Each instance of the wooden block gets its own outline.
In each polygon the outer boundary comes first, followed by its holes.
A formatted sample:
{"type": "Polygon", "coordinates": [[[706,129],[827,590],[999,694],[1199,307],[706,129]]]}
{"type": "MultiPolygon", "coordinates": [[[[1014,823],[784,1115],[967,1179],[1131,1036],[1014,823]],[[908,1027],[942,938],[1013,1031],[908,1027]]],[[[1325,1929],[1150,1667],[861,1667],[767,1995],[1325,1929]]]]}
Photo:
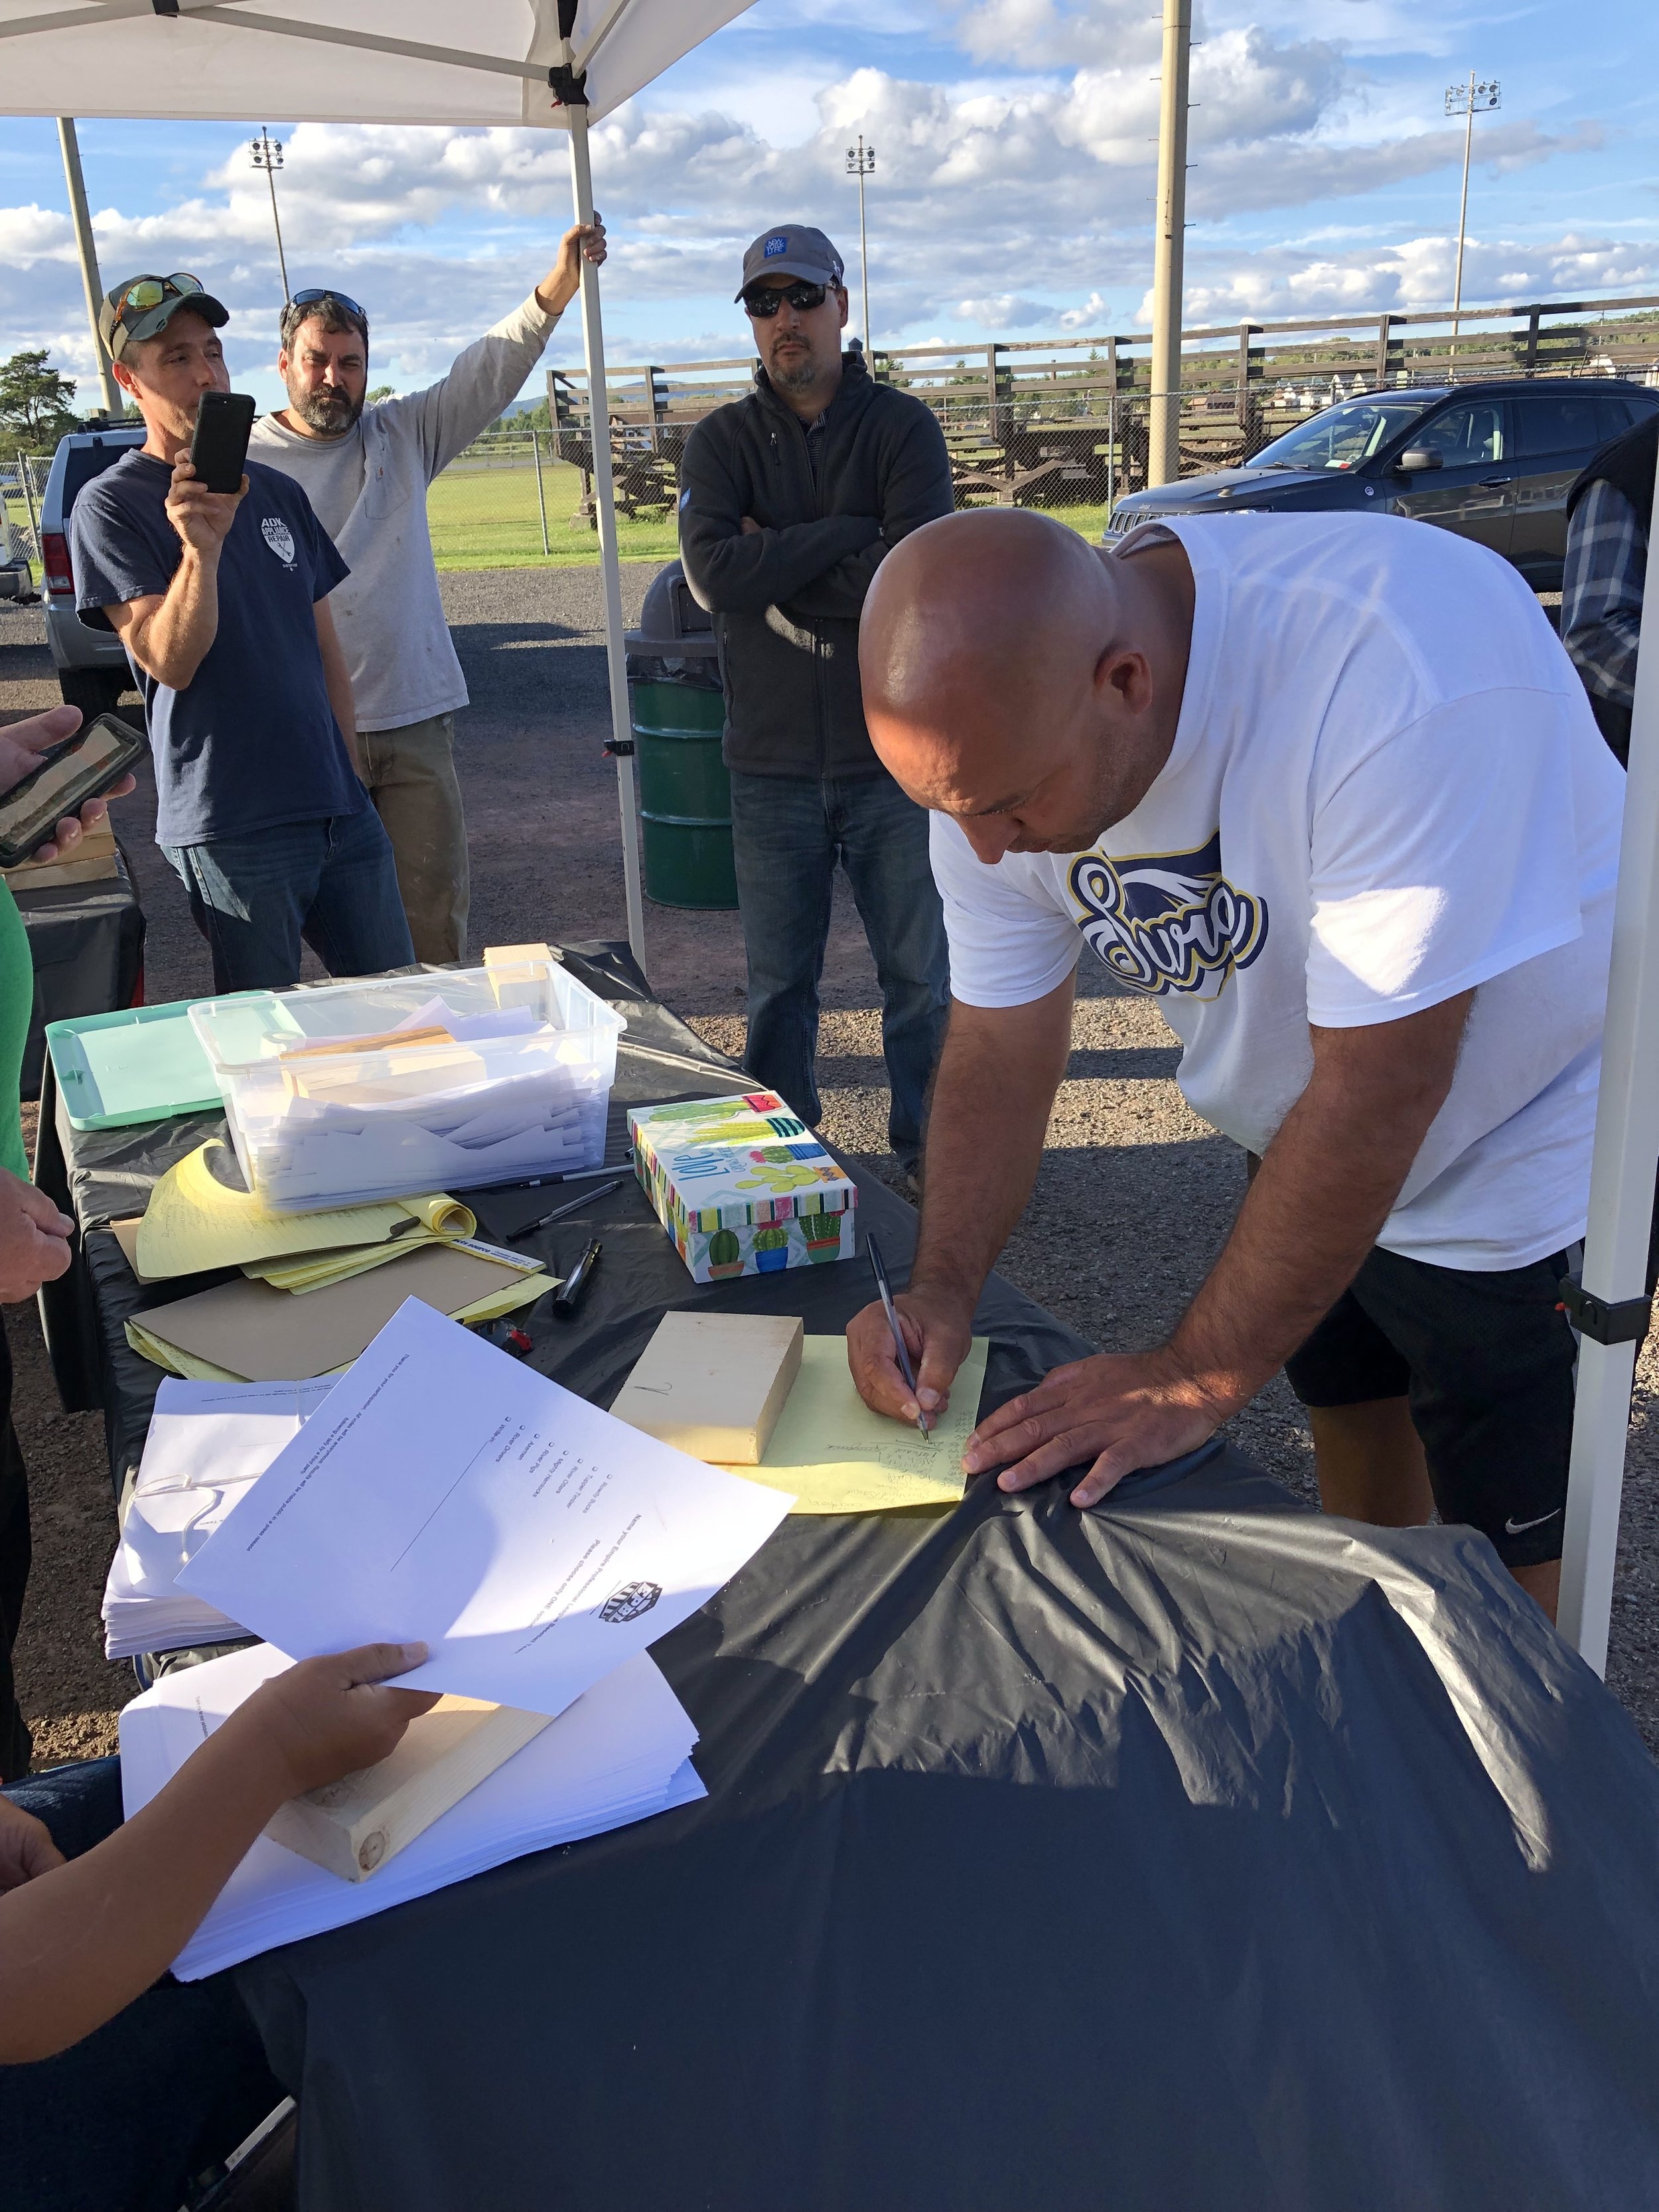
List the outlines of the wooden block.
{"type": "Polygon", "coordinates": [[[386,1760],[286,1802],[268,1824],[265,1832],[280,1844],[346,1881],[365,1881],[550,1723],[546,1717],[459,1697],[445,1696],[429,1712],[412,1722],[398,1747],[386,1760]]]}
{"type": "Polygon", "coordinates": [[[554,963],[555,956],[550,945],[544,942],[486,948],[483,957],[485,967],[517,965],[534,961],[554,963]]]}
{"type": "Polygon", "coordinates": [[[545,942],[486,948],[483,963],[497,1006],[505,1010],[521,1006],[529,1008],[540,1019],[548,1017],[550,989],[545,979],[545,964],[556,964],[556,956],[545,942]]]}
{"type": "Polygon", "coordinates": [[[14,890],[46,888],[115,878],[118,874],[114,833],[106,819],[85,831],[70,852],[51,860],[27,860],[4,872],[6,881],[14,890]]]}
{"type": "Polygon", "coordinates": [[[758,1465],[802,1362],[803,1324],[798,1317],[672,1312],[665,1316],[610,1410],[617,1418],[696,1457],[726,1466],[758,1465]]]}
{"type": "Polygon", "coordinates": [[[406,1030],[392,1030],[368,1036],[328,1040],[291,1048],[276,1055],[280,1063],[349,1054],[395,1050],[410,1046],[440,1042],[453,1043],[456,1042],[450,1030],[436,1025],[406,1030]]]}

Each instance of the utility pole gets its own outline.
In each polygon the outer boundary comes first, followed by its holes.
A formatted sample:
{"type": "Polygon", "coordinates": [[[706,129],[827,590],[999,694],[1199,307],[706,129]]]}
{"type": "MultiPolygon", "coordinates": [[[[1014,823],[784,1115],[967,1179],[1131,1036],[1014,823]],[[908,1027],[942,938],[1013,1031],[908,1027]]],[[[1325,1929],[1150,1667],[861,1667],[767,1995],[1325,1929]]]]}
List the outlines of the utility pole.
{"type": "Polygon", "coordinates": [[[281,276],[284,306],[291,296],[287,273],[274,179],[275,173],[283,167],[283,142],[270,138],[266,127],[263,124],[260,136],[251,143],[252,164],[267,175],[281,276]]]}
{"type": "Polygon", "coordinates": [[[124,411],[122,397],[113,378],[111,362],[99,331],[102,289],[73,118],[59,117],[57,122],[87,306],[105,410],[112,420],[121,420],[124,411]]]}
{"type": "Polygon", "coordinates": [[[860,132],[855,147],[847,149],[847,173],[858,178],[859,214],[861,273],[861,331],[866,357],[872,354],[872,344],[869,311],[866,218],[865,178],[875,169],[875,149],[866,145],[860,132]]]}
{"type": "Polygon", "coordinates": [[[1459,328],[1472,147],[1473,124],[1476,112],[1498,109],[1501,104],[1500,86],[1497,80],[1480,82],[1472,69],[1467,84],[1462,82],[1447,88],[1444,97],[1445,113],[1449,118],[1462,115],[1467,118],[1455,274],[1452,350],[1455,354],[1459,328]]]}
{"type": "Polygon", "coordinates": [[[1176,481],[1180,474],[1179,445],[1182,323],[1187,146],[1192,0],[1164,0],[1162,70],[1149,428],[1148,486],[1176,481]]]}

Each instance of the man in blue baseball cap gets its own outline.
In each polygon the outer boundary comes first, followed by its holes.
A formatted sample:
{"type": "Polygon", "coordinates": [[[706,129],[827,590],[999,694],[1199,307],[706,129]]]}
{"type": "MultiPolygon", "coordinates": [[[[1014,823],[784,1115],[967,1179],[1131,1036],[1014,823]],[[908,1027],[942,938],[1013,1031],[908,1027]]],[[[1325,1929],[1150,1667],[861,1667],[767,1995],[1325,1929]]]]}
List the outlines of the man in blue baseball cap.
{"type": "Polygon", "coordinates": [[[875,961],[883,996],[883,1042],[890,1087],[890,1139],[902,1172],[913,1178],[919,1163],[927,1087],[942,1042],[948,999],[947,952],[940,906],[927,861],[927,821],[875,757],[865,725],[858,672],[858,625],[866,592],[888,550],[910,532],[952,511],[949,456],[936,418],[921,402],[872,378],[859,345],[842,349],[848,309],[841,254],[820,229],[785,222],[762,233],[745,252],[739,291],[759,357],[752,394],[707,416],[690,434],[681,470],[680,544],[690,588],[714,616],[726,697],[725,757],[730,771],[736,872],[748,963],[748,1068],[812,1123],[821,1115],[814,1072],[821,975],[836,865],[846,871],[875,961]]]}

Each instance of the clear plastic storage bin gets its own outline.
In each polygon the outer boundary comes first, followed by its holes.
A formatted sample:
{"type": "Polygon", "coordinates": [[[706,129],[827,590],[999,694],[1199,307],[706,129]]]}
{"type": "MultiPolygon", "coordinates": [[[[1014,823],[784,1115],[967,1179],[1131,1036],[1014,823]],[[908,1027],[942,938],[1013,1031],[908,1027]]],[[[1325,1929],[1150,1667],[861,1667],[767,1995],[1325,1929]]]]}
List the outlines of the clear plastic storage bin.
{"type": "Polygon", "coordinates": [[[472,1188],[601,1164],[622,1017],[554,962],[533,958],[511,965],[362,981],[283,994],[251,994],[192,1004],[188,1013],[219,1083],[237,1156],[249,1187],[273,1210],[300,1211],[437,1190],[472,1188]]]}

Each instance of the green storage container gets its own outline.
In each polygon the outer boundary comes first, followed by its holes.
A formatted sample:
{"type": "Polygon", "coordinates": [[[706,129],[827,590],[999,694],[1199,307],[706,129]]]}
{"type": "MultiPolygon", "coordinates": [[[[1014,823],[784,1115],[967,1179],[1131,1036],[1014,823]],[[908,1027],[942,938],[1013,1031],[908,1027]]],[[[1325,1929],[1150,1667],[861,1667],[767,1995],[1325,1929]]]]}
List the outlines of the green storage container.
{"type": "Polygon", "coordinates": [[[732,848],[729,776],[720,754],[725,707],[721,692],[659,679],[630,683],[631,720],[638,765],[645,894],[659,903],[685,908],[734,908],[738,903],[732,848]]]}
{"type": "Polygon", "coordinates": [[[627,635],[631,722],[637,763],[644,893],[656,903],[685,908],[736,908],[738,901],[732,848],[729,776],[721,757],[724,704],[712,623],[691,596],[678,561],[658,574],[646,595],[641,629],[627,635]]]}

